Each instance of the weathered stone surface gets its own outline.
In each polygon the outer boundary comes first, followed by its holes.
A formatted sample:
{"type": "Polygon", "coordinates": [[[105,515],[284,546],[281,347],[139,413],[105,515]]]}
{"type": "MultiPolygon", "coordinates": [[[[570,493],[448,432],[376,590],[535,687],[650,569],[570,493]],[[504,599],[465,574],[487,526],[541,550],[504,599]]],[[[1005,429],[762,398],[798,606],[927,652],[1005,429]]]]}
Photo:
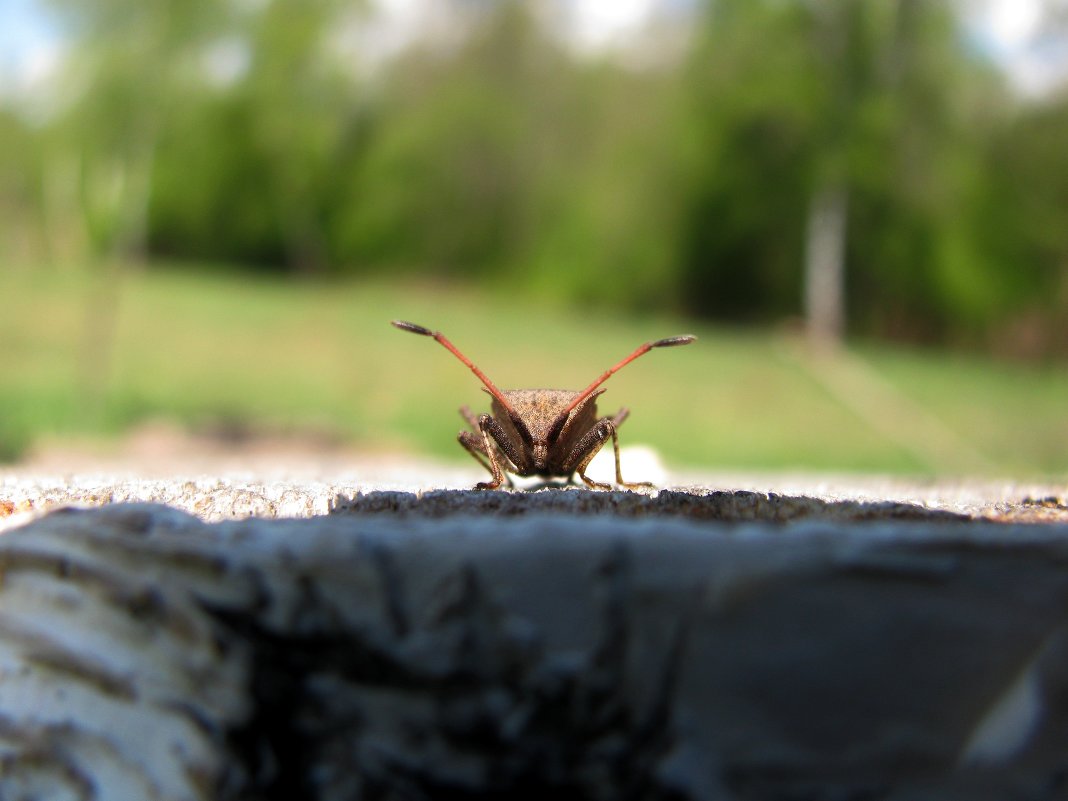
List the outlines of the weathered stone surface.
{"type": "Polygon", "coordinates": [[[336,514],[307,520],[250,520],[210,525],[163,506],[114,504],[94,511],[56,512],[0,538],[0,798],[179,799],[537,798],[810,799],[1048,799],[1068,794],[1068,527],[963,522],[913,506],[906,515],[794,515],[792,523],[730,522],[710,510],[776,509],[773,497],[646,498],[566,492],[507,497],[554,497],[502,515],[476,506],[513,503],[484,493],[471,509],[453,495],[385,496],[334,504],[336,514]]]}
{"type": "MultiPolygon", "coordinates": [[[[591,492],[578,487],[537,491],[459,492],[485,477],[484,473],[419,462],[381,466],[367,465],[324,476],[323,471],[269,471],[159,476],[137,473],[40,474],[29,468],[0,473],[0,531],[27,522],[51,510],[68,506],[96,507],[114,503],[161,503],[211,522],[247,518],[304,518],[346,510],[443,516],[460,513],[506,516],[536,511],[583,514],[666,515],[711,520],[788,522],[803,519],[862,520],[966,518],[1004,521],[1068,523],[1068,486],[1001,482],[925,482],[875,477],[841,476],[676,476],[674,484],[661,482],[668,489],[631,492],[591,492]]],[[[648,472],[635,468],[629,473],[643,477],[648,472]]]]}

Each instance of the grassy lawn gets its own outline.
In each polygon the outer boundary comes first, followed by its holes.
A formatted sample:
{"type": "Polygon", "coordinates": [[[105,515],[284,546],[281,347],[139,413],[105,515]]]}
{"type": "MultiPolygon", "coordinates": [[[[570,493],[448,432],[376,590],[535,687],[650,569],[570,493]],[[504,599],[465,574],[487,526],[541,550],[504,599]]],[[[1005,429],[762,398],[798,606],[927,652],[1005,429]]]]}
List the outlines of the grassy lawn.
{"type": "Polygon", "coordinates": [[[110,435],[146,419],[165,417],[189,424],[334,432],[355,447],[468,459],[455,442],[459,405],[488,406],[475,377],[433,341],[395,331],[387,321],[402,317],[443,331],[501,387],[579,388],[645,340],[681,333],[698,334],[697,345],[651,353],[610,380],[600,405],[605,413],[627,404],[633,412],[622,431],[623,444],[652,444],[675,466],[727,469],[808,469],[1031,477],[1068,475],[1068,367],[1028,367],[929,352],[860,346],[837,358],[813,356],[787,334],[733,331],[671,318],[590,314],[447,286],[356,282],[328,285],[155,268],[108,282],[27,269],[3,272],[5,308],[0,325],[5,367],[0,372],[0,458],[14,458],[38,437],[71,433],[110,435]]]}

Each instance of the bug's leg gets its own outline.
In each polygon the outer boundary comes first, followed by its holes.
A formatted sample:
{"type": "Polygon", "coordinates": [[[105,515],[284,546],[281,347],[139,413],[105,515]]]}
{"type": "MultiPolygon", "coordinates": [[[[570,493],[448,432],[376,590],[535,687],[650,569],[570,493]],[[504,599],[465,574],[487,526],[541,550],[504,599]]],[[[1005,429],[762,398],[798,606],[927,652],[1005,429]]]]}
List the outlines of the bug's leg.
{"type": "MultiPolygon", "coordinates": [[[[471,411],[469,407],[465,405],[459,409],[461,415],[476,433],[469,431],[460,431],[457,437],[458,442],[492,475],[494,472],[488,460],[489,456],[486,451],[483,437],[479,427],[478,419],[471,411]]],[[[511,478],[505,470],[504,479],[510,488],[514,486],[511,478]]],[[[497,456],[501,456],[498,451],[497,456]]]]}
{"type": "MultiPolygon", "coordinates": [[[[580,476],[586,484],[600,488],[608,488],[608,485],[603,485],[596,482],[592,482],[583,474],[586,467],[599,450],[599,445],[590,456],[590,458],[583,466],[580,476]]],[[[629,409],[623,406],[611,420],[613,424],[617,429],[629,415],[629,409]]],[[[576,465],[576,460],[579,454],[582,450],[582,443],[580,442],[568,457],[566,464],[571,465],[576,465]]],[[[568,476],[567,483],[570,484],[574,483],[574,476],[578,466],[571,466],[571,472],[568,476]]],[[[619,474],[619,464],[617,459],[617,479],[619,483],[623,483],[619,474]]],[[[602,438],[598,441],[603,444],[604,439],[602,438]]]]}
{"type": "Polygon", "coordinates": [[[573,471],[577,473],[581,479],[587,486],[598,489],[611,489],[611,485],[594,481],[585,475],[585,471],[592,460],[607,439],[616,437],[615,426],[612,419],[607,417],[599,420],[575,445],[565,462],[565,468],[569,473],[573,471]]]}
{"type": "MultiPolygon", "coordinates": [[[[489,472],[493,472],[487,461],[488,455],[484,448],[482,437],[475,434],[470,431],[459,431],[457,438],[458,442],[489,472]]],[[[464,405],[459,410],[460,414],[474,431],[479,432],[477,419],[468,406],[464,405]]]]}
{"type": "Polygon", "coordinates": [[[457,437],[458,442],[488,471],[492,473],[492,470],[487,461],[487,456],[484,451],[484,447],[481,436],[468,431],[460,431],[457,437]]]}
{"type": "MultiPolygon", "coordinates": [[[[618,437],[615,432],[613,435],[613,441],[615,456],[616,480],[619,485],[626,487],[649,487],[653,486],[652,482],[626,482],[622,479],[621,472],[621,464],[618,443],[618,437]]],[[[629,415],[629,409],[623,406],[617,413],[612,421],[617,430],[622,423],[629,415]]]]}
{"type": "MultiPolygon", "coordinates": [[[[458,435],[457,440],[487,471],[493,474],[493,469],[488,461],[488,457],[484,450],[485,446],[481,432],[477,434],[467,431],[461,431],[458,435]]],[[[511,487],[515,486],[507,471],[504,471],[504,481],[511,487]]]]}
{"type": "Polygon", "coordinates": [[[497,489],[507,477],[501,463],[501,455],[507,458],[515,468],[522,473],[527,464],[525,459],[501,424],[487,413],[478,417],[477,421],[482,440],[479,450],[487,455],[492,475],[492,482],[479,482],[475,489],[497,489]]]}
{"type": "Polygon", "coordinates": [[[468,424],[473,431],[478,431],[478,419],[466,404],[459,409],[459,413],[468,424]]]}
{"type": "Polygon", "coordinates": [[[627,409],[621,409],[614,418],[603,418],[578,442],[567,460],[568,465],[575,464],[575,470],[584,483],[591,487],[601,489],[611,489],[610,485],[594,481],[586,476],[585,471],[606,440],[611,436],[614,452],[616,484],[625,487],[653,486],[648,482],[627,482],[622,479],[621,471],[617,427],[628,414],[627,409]]]}

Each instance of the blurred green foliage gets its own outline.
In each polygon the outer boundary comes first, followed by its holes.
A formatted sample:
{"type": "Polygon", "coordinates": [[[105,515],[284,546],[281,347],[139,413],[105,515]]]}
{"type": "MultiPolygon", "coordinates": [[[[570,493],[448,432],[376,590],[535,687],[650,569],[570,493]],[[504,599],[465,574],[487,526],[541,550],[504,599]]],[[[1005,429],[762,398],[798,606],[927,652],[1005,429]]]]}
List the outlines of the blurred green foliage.
{"type": "Polygon", "coordinates": [[[862,335],[972,346],[1025,356],[1068,354],[1068,93],[1025,104],[1013,97],[963,33],[958,6],[944,2],[840,0],[703,0],[686,46],[665,44],[640,63],[575,53],[551,33],[526,2],[455,3],[467,28],[446,41],[421,40],[371,69],[360,57],[361,6],[339,0],[47,0],[73,45],[68,77],[50,115],[29,119],[10,110],[0,113],[0,258],[66,264],[146,257],[233,264],[276,273],[346,276],[420,275],[493,284],[516,294],[633,310],[683,312],[702,318],[764,322],[799,316],[806,225],[815,196],[831,186],[848,196],[846,299],[850,330],[862,335]]]}

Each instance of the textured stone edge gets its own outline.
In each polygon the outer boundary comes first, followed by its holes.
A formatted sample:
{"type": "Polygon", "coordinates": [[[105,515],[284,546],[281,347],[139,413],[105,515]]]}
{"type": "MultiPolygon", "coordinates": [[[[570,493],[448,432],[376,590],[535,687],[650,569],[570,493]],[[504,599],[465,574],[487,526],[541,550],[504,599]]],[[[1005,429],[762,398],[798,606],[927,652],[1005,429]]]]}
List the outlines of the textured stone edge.
{"type": "Polygon", "coordinates": [[[314,780],[320,798],[360,797],[403,785],[409,797],[554,790],[660,798],[776,799],[789,797],[944,798],[1043,798],[1064,790],[1063,701],[1068,689],[1068,528],[921,521],[848,524],[813,519],[791,526],[545,512],[515,517],[455,515],[440,519],[371,514],[209,525],[165,507],[116,504],[97,511],[56,513],[0,539],[0,763],[4,792],[49,788],[43,797],[196,799],[249,797],[314,780]],[[313,779],[294,774],[293,765],[311,761],[313,779]]]}
{"type": "Polygon", "coordinates": [[[321,480],[265,480],[235,477],[206,477],[165,479],[94,477],[41,478],[0,475],[0,531],[16,527],[55,509],[66,507],[93,508],[115,503],[160,503],[190,513],[207,522],[250,518],[305,518],[335,513],[379,513],[438,517],[467,513],[509,516],[538,512],[634,516],[659,515],[706,519],[788,522],[815,518],[848,521],[907,519],[953,520],[962,518],[1003,522],[1068,523],[1068,501],[1057,487],[958,486],[915,486],[876,483],[838,486],[809,482],[751,483],[698,484],[653,490],[597,492],[577,487],[487,492],[402,483],[368,484],[321,480]]]}

